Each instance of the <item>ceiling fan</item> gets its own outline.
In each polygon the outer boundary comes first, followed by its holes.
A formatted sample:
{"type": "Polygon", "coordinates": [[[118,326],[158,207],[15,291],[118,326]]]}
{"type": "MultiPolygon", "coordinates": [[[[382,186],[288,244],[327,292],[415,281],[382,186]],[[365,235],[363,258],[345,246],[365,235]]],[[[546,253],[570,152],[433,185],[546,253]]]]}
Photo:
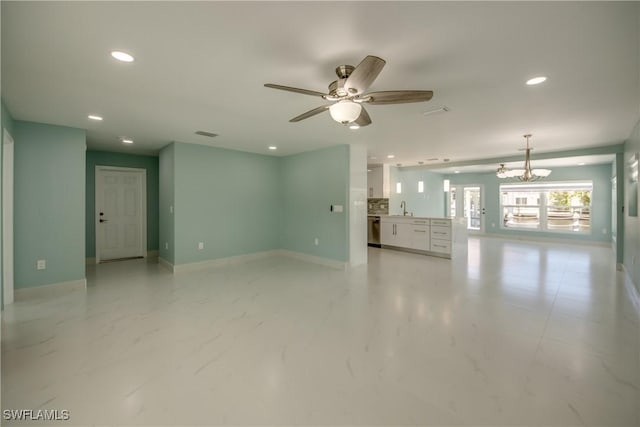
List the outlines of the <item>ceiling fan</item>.
{"type": "Polygon", "coordinates": [[[386,61],[378,57],[369,55],[363,59],[357,67],[349,65],[339,65],[335,71],[339,79],[328,85],[329,92],[328,94],[310,90],[268,83],[264,85],[266,87],[320,97],[332,103],[312,109],[291,119],[290,122],[297,122],[316,115],[328,110],[334,120],[342,124],[349,124],[351,128],[357,128],[371,124],[371,118],[362,104],[367,103],[373,105],[397,104],[429,101],[433,95],[433,91],[417,90],[383,91],[365,93],[379,74],[386,63],[386,61]]]}

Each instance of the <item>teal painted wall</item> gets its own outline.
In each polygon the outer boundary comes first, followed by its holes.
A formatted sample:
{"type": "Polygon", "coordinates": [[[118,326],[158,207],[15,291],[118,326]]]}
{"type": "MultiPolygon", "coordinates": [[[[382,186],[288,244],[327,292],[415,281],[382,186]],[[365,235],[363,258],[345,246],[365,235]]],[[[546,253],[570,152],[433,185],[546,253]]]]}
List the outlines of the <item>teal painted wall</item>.
{"type": "Polygon", "coordinates": [[[174,197],[175,244],[174,263],[179,264],[202,261],[270,250],[278,247],[279,237],[278,227],[280,212],[278,201],[280,197],[278,182],[279,174],[279,158],[193,144],[173,143],[175,180],[174,197]],[[204,249],[198,251],[198,242],[204,242],[204,249]]]}
{"type": "Polygon", "coordinates": [[[443,191],[443,184],[444,178],[442,174],[431,172],[424,169],[414,168],[404,168],[390,167],[390,182],[389,213],[392,215],[402,215],[403,211],[400,207],[401,202],[405,201],[407,206],[406,210],[415,216],[426,217],[443,217],[445,210],[443,191]],[[424,181],[424,193],[418,193],[418,181],[424,181]],[[396,182],[402,183],[402,194],[396,194],[396,182]]]}
{"type": "Polygon", "coordinates": [[[501,180],[496,177],[494,172],[484,173],[454,174],[443,177],[450,180],[451,185],[462,184],[482,184],[484,188],[486,213],[485,218],[485,232],[489,234],[499,234],[511,236],[523,236],[539,238],[550,237],[548,238],[611,242],[611,184],[612,164],[552,168],[552,174],[545,180],[549,182],[577,180],[593,180],[592,209],[591,219],[592,221],[591,234],[582,234],[562,232],[541,232],[522,230],[504,229],[500,228],[502,218],[499,205],[499,184],[517,182],[512,180],[501,180]]]}
{"type": "Polygon", "coordinates": [[[172,208],[174,204],[175,184],[175,175],[174,171],[175,155],[175,144],[172,143],[162,149],[159,154],[159,256],[160,258],[172,264],[175,262],[175,223],[172,208]]]}
{"type": "Polygon", "coordinates": [[[320,150],[298,154],[281,158],[281,175],[280,180],[282,189],[281,232],[281,247],[284,249],[344,262],[348,261],[349,253],[349,214],[348,210],[349,160],[349,146],[342,145],[320,150]],[[344,209],[342,213],[331,212],[329,206],[333,204],[343,205],[344,209]],[[314,240],[317,236],[320,245],[315,246],[314,240]]]}
{"type": "Polygon", "coordinates": [[[14,253],[15,265],[15,288],[22,288],[81,279],[85,278],[85,161],[86,139],[85,130],[15,120],[14,127],[15,184],[14,221],[15,247],[14,253]],[[47,270],[36,270],[37,259],[46,259],[47,270]]]}
{"type": "Polygon", "coordinates": [[[158,157],[99,151],[86,151],[86,258],[95,257],[95,166],[113,166],[146,169],[147,203],[147,250],[159,250],[158,241],[159,219],[158,214],[159,192],[159,172],[158,157]]]}
{"type": "Polygon", "coordinates": [[[624,239],[623,244],[624,248],[623,253],[624,267],[640,293],[640,217],[635,217],[629,216],[629,196],[631,189],[628,183],[630,179],[629,170],[627,166],[630,157],[636,153],[640,153],[640,122],[638,122],[632,132],[629,139],[625,142],[624,165],[624,200],[624,239]]]}

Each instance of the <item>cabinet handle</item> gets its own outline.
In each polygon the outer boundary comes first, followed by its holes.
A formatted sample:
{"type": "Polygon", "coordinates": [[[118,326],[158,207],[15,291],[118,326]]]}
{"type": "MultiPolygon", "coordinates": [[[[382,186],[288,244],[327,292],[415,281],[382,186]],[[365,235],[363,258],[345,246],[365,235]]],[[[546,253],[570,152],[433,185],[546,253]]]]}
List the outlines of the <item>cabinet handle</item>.
{"type": "Polygon", "coordinates": [[[426,230],[420,230],[414,229],[414,232],[417,232],[426,233],[426,230]]]}

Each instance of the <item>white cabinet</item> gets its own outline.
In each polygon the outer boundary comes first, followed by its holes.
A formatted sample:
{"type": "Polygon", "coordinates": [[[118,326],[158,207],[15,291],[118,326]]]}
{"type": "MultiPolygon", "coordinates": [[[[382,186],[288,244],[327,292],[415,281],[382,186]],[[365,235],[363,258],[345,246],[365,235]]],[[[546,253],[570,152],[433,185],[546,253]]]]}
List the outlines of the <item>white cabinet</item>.
{"type": "Polygon", "coordinates": [[[381,244],[385,245],[417,250],[428,251],[430,247],[430,236],[428,220],[420,219],[415,219],[411,217],[383,217],[381,220],[381,244]]]}
{"type": "Polygon", "coordinates": [[[420,218],[396,216],[381,216],[381,245],[421,252],[450,258],[451,254],[452,231],[450,219],[440,219],[420,218]]]}
{"type": "Polygon", "coordinates": [[[430,251],[450,255],[451,253],[451,240],[452,242],[451,224],[451,220],[435,220],[431,219],[431,240],[430,251]]]}
{"type": "Polygon", "coordinates": [[[367,185],[368,189],[367,196],[370,198],[383,198],[383,167],[381,166],[370,168],[370,172],[368,172],[367,177],[367,185]]]}

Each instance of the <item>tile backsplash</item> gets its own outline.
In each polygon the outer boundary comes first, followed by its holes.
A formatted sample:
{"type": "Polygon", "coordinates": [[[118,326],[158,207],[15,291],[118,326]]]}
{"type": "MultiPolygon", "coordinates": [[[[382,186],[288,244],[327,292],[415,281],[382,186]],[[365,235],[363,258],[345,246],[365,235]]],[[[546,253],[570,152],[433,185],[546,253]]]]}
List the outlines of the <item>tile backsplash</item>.
{"type": "Polygon", "coordinates": [[[375,214],[388,215],[389,209],[389,198],[368,198],[368,214],[375,214]]]}

